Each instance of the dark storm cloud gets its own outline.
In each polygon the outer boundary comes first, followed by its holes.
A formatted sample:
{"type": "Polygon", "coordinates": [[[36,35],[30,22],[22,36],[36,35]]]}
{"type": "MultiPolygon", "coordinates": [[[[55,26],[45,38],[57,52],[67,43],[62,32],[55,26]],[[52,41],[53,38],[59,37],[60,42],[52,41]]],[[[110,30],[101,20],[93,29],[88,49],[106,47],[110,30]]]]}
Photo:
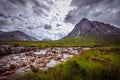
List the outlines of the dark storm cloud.
{"type": "Polygon", "coordinates": [[[74,24],[75,24],[80,21],[83,17],[85,17],[92,20],[97,20],[103,22],[109,23],[117,26],[120,27],[120,0],[73,0],[71,4],[71,6],[77,7],[73,10],[71,11],[70,11],[68,15],[66,17],[66,19],[65,17],[66,22],[70,22],[74,24]]]}
{"type": "MultiPolygon", "coordinates": [[[[2,23],[0,23],[0,25],[4,25],[3,26],[7,24],[4,24],[7,23],[8,22],[7,19],[12,19],[10,20],[14,22],[14,23],[18,22],[18,19],[20,22],[20,20],[25,21],[21,23],[26,25],[27,24],[28,24],[29,21],[30,23],[30,18],[28,22],[27,18],[30,17],[34,17],[34,15],[39,16],[37,17],[49,16],[46,14],[50,9],[51,8],[47,5],[51,5],[53,4],[51,0],[51,2],[46,0],[45,1],[37,0],[0,0],[0,17],[0,21],[3,21],[5,23],[2,23]],[[5,19],[4,21],[1,19],[2,18],[4,18],[5,19]],[[16,19],[17,21],[15,22],[16,19]],[[5,21],[6,20],[6,22],[5,22],[5,21]]],[[[18,26],[16,25],[12,24],[14,25],[12,26],[18,26]]]]}
{"type": "MultiPolygon", "coordinates": [[[[39,14],[42,13],[42,9],[47,10],[49,10],[49,7],[45,5],[38,0],[0,0],[0,12],[2,12],[4,14],[8,15],[9,13],[9,15],[13,14],[17,14],[12,12],[13,11],[17,11],[15,12],[19,11],[18,12],[25,9],[25,8],[28,6],[26,5],[31,3],[31,7],[34,9],[32,10],[38,14],[39,11],[39,14]]],[[[50,4],[52,4],[51,2],[50,4]]],[[[49,2],[48,1],[48,3],[49,3],[49,2]]]]}
{"type": "Polygon", "coordinates": [[[26,0],[7,0],[7,1],[12,3],[16,5],[19,4],[24,5],[22,6],[26,6],[27,3],[26,0]]]}
{"type": "MultiPolygon", "coordinates": [[[[36,0],[31,1],[34,3],[33,10],[34,12],[38,14],[39,12],[39,14],[44,12],[42,10],[42,9],[47,10],[49,11],[50,9],[50,7],[45,5],[46,4],[43,4],[36,0]]],[[[51,5],[53,4],[51,3],[50,3],[51,5]]],[[[48,1],[48,3],[49,3],[49,2],[48,1]]]]}
{"type": "Polygon", "coordinates": [[[8,23],[4,20],[0,20],[0,26],[8,25],[8,23]]]}
{"type": "Polygon", "coordinates": [[[82,7],[88,5],[95,5],[101,1],[102,0],[73,0],[71,4],[71,6],[75,6],[82,7]]]}

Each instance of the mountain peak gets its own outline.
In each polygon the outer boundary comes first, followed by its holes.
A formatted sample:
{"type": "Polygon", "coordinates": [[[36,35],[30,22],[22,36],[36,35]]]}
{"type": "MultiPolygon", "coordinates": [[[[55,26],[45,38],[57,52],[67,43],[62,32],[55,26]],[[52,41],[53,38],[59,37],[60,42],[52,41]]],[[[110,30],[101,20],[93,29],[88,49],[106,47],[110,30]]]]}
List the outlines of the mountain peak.
{"type": "Polygon", "coordinates": [[[83,18],[82,17],[81,22],[84,21],[90,21],[86,18],[83,18]]]}
{"type": "Polygon", "coordinates": [[[68,36],[77,37],[88,35],[92,35],[105,36],[119,36],[120,34],[120,29],[115,27],[101,22],[95,21],[91,21],[86,18],[85,18],[81,19],[81,20],[78,24],[77,23],[71,33],[68,34],[68,36]]]}
{"type": "Polygon", "coordinates": [[[82,18],[84,19],[80,19],[82,20],[77,24],[82,25],[80,24],[84,25],[89,24],[90,26],[91,22],[89,19],[85,18],[82,18]]]}

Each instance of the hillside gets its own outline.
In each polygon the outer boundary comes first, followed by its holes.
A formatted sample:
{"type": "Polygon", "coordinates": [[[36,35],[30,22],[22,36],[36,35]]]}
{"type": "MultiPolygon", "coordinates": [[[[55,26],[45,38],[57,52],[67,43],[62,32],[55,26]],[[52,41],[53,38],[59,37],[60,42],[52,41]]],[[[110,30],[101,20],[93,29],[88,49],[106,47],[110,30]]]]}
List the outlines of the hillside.
{"type": "Polygon", "coordinates": [[[88,42],[104,42],[109,43],[107,42],[112,43],[120,43],[120,29],[116,27],[109,24],[106,24],[101,22],[95,21],[91,21],[85,18],[83,18],[79,23],[75,25],[74,29],[65,37],[64,36],[63,40],[66,39],[64,40],[78,39],[88,42]]]}
{"type": "Polygon", "coordinates": [[[38,40],[36,39],[35,38],[24,33],[20,31],[12,31],[10,32],[0,32],[1,34],[0,35],[0,39],[3,40],[38,40]]]}

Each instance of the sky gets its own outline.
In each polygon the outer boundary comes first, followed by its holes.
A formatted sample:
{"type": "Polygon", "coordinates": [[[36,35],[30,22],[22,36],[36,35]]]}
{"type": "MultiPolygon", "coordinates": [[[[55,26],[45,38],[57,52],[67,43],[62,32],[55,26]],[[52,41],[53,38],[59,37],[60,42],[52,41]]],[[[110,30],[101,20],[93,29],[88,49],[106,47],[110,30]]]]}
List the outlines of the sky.
{"type": "Polygon", "coordinates": [[[120,0],[0,0],[0,30],[5,31],[12,31],[19,30],[40,40],[44,39],[48,39],[55,40],[59,39],[67,35],[82,18],[87,18],[91,20],[98,21],[111,24],[111,25],[115,25],[115,26],[120,28],[120,0]]]}

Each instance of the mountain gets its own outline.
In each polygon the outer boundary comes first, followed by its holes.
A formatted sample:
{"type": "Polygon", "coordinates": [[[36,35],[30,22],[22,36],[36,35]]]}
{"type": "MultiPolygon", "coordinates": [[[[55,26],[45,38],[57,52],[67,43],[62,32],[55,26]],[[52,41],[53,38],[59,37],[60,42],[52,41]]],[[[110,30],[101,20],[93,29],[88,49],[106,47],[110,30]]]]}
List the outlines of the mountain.
{"type": "Polygon", "coordinates": [[[37,40],[37,39],[24,33],[20,31],[12,31],[10,32],[2,32],[0,35],[0,39],[3,40],[37,40]]]}
{"type": "Polygon", "coordinates": [[[2,31],[0,31],[0,34],[4,32],[2,31]]]}
{"type": "Polygon", "coordinates": [[[120,42],[120,28],[117,28],[111,25],[96,21],[91,21],[86,18],[84,18],[77,24],[76,24],[74,28],[65,38],[71,38],[69,37],[76,38],[87,37],[88,39],[88,37],[92,39],[94,36],[94,40],[96,38],[99,38],[105,40],[111,40],[116,41],[116,40],[120,42]]]}

